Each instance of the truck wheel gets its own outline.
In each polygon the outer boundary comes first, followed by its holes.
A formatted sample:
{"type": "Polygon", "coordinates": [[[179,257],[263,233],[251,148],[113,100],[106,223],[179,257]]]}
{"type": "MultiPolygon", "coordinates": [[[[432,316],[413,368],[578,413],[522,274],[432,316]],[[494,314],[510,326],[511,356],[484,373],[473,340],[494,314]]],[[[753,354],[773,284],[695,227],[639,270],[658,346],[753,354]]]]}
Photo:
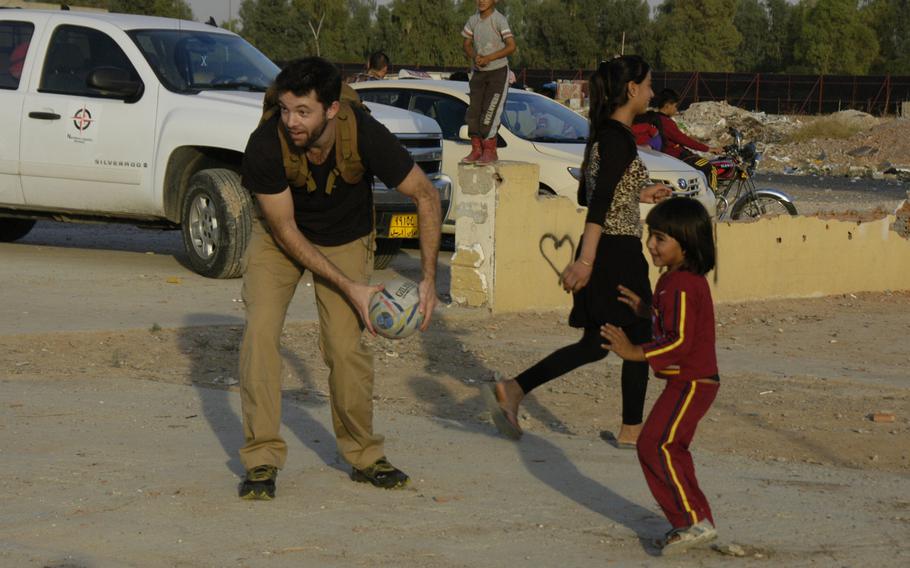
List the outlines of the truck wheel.
{"type": "Polygon", "coordinates": [[[36,221],[31,219],[3,218],[0,221],[0,242],[13,242],[27,235],[36,223],[36,221]]]}
{"type": "Polygon", "coordinates": [[[181,224],[184,246],[191,268],[201,275],[212,278],[235,278],[241,276],[241,259],[250,237],[251,229],[251,197],[241,186],[239,176],[236,172],[226,169],[208,169],[199,172],[192,176],[182,205],[181,224]]]}
{"type": "Polygon", "coordinates": [[[388,267],[401,248],[401,239],[376,239],[376,252],[374,258],[374,269],[384,269],[388,267]]]}

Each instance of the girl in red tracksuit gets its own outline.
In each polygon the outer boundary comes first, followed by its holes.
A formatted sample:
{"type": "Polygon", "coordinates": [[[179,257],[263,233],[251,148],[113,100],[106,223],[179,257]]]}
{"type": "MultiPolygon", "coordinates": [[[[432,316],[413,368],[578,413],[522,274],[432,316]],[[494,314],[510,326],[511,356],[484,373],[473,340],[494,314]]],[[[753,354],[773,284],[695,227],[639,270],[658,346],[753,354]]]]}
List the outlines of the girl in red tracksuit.
{"type": "MultiPolygon", "coordinates": [[[[704,275],[715,266],[715,255],[711,220],[705,208],[698,201],[677,197],[656,205],[646,218],[649,234],[647,245],[654,264],[665,269],[655,288],[650,310],[654,340],[641,345],[632,345],[621,328],[610,325],[603,326],[600,333],[609,343],[603,346],[628,361],[647,361],[657,377],[667,382],[645,422],[637,443],[638,454],[648,486],[672,526],[662,542],[662,554],[669,554],[711,541],[717,536],[710,507],[698,484],[689,447],[699,422],[706,413],[717,395],[719,383],[715,346],[715,323],[713,305],[708,283],[704,275]]],[[[648,317],[648,307],[630,290],[620,287],[620,300],[629,305],[639,316],[648,317]]]]}

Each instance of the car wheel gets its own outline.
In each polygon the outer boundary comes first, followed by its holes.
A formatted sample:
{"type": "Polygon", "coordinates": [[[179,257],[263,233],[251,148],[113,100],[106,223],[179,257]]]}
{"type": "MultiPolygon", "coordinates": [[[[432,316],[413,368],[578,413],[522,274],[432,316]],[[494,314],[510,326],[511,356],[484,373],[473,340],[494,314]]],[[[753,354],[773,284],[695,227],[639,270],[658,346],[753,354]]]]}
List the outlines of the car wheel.
{"type": "Polygon", "coordinates": [[[212,278],[234,278],[241,275],[241,259],[250,237],[251,229],[251,197],[241,186],[239,176],[236,172],[226,169],[211,169],[198,172],[191,179],[183,202],[181,222],[184,245],[192,269],[201,275],[212,278]]]}
{"type": "Polygon", "coordinates": [[[13,242],[27,235],[34,226],[37,221],[30,219],[6,218],[0,218],[0,242],[13,242]]]}
{"type": "Polygon", "coordinates": [[[384,269],[388,267],[401,248],[401,239],[376,239],[376,252],[374,258],[374,269],[384,269]]]}

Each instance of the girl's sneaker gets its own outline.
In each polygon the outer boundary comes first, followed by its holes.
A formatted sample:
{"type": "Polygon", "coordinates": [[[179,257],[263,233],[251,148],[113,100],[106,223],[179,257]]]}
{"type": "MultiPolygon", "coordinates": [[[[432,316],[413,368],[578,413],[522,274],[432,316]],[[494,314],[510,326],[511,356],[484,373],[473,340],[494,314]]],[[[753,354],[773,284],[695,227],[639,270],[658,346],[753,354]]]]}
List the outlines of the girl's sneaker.
{"type": "Polygon", "coordinates": [[[677,554],[691,548],[705,544],[717,538],[717,532],[715,528],[707,519],[703,520],[686,528],[672,530],[668,534],[661,549],[661,556],[667,556],[677,554]]]}

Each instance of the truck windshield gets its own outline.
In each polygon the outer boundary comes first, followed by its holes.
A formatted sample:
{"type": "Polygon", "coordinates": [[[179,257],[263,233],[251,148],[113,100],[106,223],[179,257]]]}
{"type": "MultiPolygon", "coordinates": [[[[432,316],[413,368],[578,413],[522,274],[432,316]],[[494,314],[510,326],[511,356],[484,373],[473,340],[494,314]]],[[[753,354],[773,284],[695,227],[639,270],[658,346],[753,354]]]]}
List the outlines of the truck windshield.
{"type": "Polygon", "coordinates": [[[202,90],[234,90],[265,91],[280,69],[257,49],[240,37],[232,34],[174,30],[133,30],[129,34],[165,87],[172,91],[184,93],[198,92],[202,90]]]}
{"type": "Polygon", "coordinates": [[[512,133],[526,140],[534,142],[569,143],[584,143],[588,135],[588,123],[585,118],[555,101],[541,95],[513,90],[509,90],[502,116],[502,122],[512,133]]]}

